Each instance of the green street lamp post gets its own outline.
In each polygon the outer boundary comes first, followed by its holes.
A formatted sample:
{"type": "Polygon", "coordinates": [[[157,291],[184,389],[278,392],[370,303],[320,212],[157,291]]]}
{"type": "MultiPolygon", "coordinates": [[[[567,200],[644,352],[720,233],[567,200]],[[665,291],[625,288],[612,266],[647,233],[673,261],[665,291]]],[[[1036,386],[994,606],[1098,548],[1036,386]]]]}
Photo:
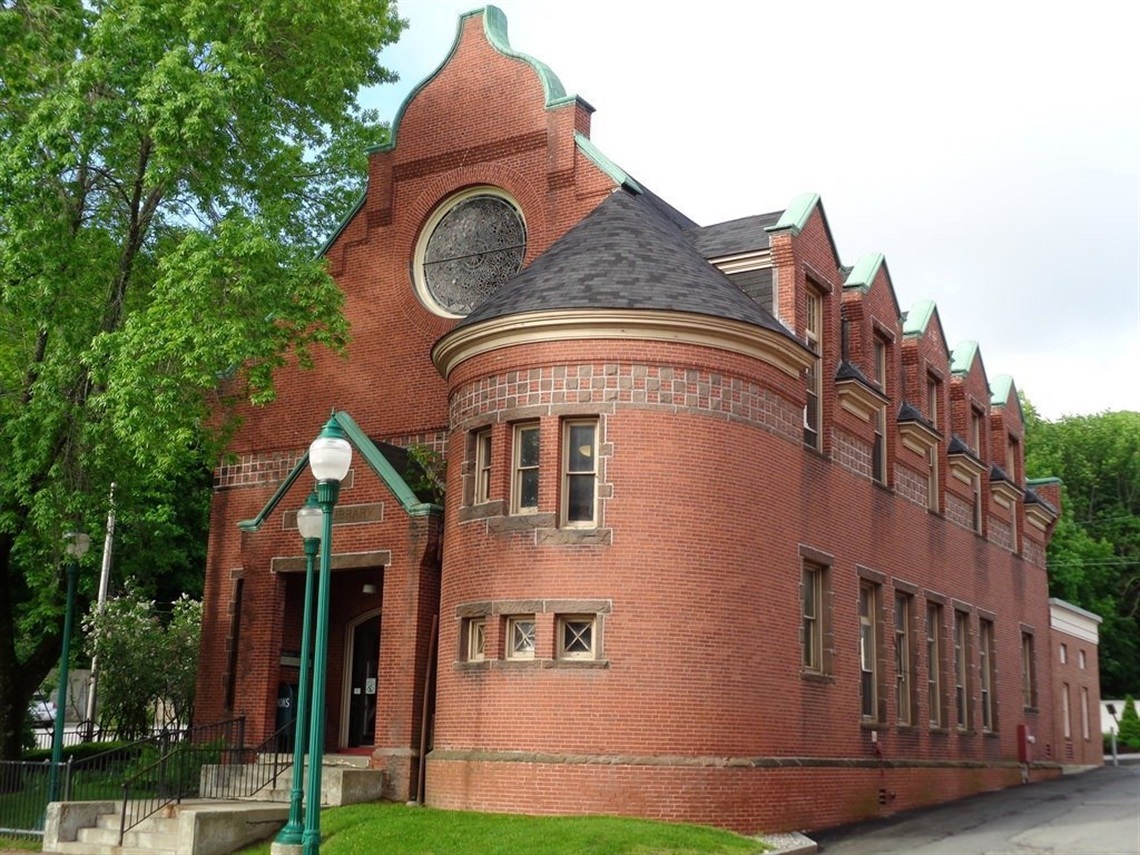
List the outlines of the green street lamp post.
{"type": "Polygon", "coordinates": [[[310,466],[317,481],[317,502],[323,514],[323,528],[314,648],[313,681],[309,738],[310,760],[308,771],[308,802],[302,839],[303,855],[320,855],[320,819],[321,785],[326,704],[325,699],[333,512],[339,495],[340,484],[351,466],[352,448],[334,414],[310,446],[309,457],[310,466]]]}
{"type": "Polygon", "coordinates": [[[58,801],[59,771],[62,762],[63,732],[67,698],[70,645],[74,616],[75,600],[79,562],[89,549],[90,539],[86,533],[72,532],[65,535],[65,549],[68,556],[67,569],[67,595],[58,680],[57,698],[53,733],[51,765],[49,781],[49,801],[58,801]]]}
{"type": "Polygon", "coordinates": [[[314,563],[319,550],[324,515],[317,503],[317,494],[311,493],[297,513],[297,526],[303,541],[306,564],[299,679],[296,698],[297,710],[294,731],[294,758],[288,822],[275,839],[275,843],[287,846],[298,846],[302,845],[303,823],[304,756],[309,718],[309,663],[311,656],[312,623],[311,618],[314,584],[314,563]]]}

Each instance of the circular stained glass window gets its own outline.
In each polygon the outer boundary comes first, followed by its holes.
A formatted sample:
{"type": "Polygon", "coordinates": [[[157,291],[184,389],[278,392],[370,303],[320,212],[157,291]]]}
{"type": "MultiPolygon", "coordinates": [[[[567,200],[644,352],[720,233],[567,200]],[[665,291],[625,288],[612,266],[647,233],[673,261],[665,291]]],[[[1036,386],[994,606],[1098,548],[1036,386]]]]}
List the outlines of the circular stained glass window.
{"type": "Polygon", "coordinates": [[[444,214],[428,224],[430,232],[423,247],[420,266],[423,286],[434,303],[447,314],[466,316],[521,269],[526,249],[526,227],[519,210],[510,200],[484,188],[442,209],[444,214]]]}

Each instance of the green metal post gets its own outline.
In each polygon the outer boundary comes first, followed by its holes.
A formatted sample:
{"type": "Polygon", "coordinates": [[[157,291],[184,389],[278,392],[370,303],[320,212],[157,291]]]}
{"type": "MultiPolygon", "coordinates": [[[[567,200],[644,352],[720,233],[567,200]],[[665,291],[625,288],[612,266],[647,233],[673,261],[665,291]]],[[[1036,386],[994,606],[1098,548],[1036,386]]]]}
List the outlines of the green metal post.
{"type": "Polygon", "coordinates": [[[309,661],[311,654],[311,639],[312,631],[311,608],[314,583],[314,561],[320,546],[320,538],[303,538],[306,560],[306,573],[298,690],[296,699],[297,711],[294,732],[294,755],[289,817],[287,824],[277,835],[275,843],[286,845],[302,845],[303,825],[303,814],[304,760],[309,714],[309,661]]]}
{"type": "Polygon", "coordinates": [[[302,838],[303,855],[320,855],[320,816],[321,786],[326,709],[325,698],[327,663],[328,624],[333,514],[339,493],[340,481],[322,481],[317,483],[317,501],[324,514],[318,591],[316,625],[314,639],[313,687],[312,691],[309,744],[310,760],[308,771],[308,801],[302,838]]]}
{"type": "Polygon", "coordinates": [[[72,558],[67,565],[67,598],[63,633],[53,737],[51,765],[49,781],[49,802],[58,801],[59,771],[62,760],[63,731],[67,697],[69,659],[78,571],[78,562],[72,558]]]}

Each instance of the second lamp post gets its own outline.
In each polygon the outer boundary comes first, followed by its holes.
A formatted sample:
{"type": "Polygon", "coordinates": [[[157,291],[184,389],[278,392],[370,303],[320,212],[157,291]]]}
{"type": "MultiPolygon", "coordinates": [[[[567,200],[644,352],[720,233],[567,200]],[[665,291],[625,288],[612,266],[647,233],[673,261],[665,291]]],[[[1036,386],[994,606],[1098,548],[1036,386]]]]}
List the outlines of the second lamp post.
{"type": "Polygon", "coordinates": [[[318,855],[320,848],[320,802],[326,705],[325,700],[327,661],[331,550],[333,514],[339,494],[340,484],[347,474],[351,464],[352,448],[334,414],[310,446],[309,459],[311,470],[317,481],[317,503],[323,513],[323,522],[314,645],[313,677],[309,745],[310,755],[307,782],[308,798],[302,842],[304,855],[318,855]]]}

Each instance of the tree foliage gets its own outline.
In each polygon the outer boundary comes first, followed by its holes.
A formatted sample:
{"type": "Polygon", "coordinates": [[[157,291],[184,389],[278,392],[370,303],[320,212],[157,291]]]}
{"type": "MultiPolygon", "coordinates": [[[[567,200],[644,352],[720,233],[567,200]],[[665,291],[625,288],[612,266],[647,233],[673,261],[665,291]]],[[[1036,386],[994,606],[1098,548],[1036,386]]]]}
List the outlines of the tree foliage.
{"type": "Polygon", "coordinates": [[[192,718],[201,624],[201,602],[184,596],[174,602],[169,621],[164,624],[155,608],[155,603],[130,586],[123,596],[109,599],[100,610],[94,606],[84,621],[88,654],[97,658],[99,675],[99,725],[116,729],[122,738],[135,739],[149,732],[153,721],[161,727],[188,725],[192,718]]]}
{"type": "Polygon", "coordinates": [[[1026,469],[1030,477],[1057,476],[1063,481],[1063,509],[1049,548],[1050,593],[1102,616],[1100,654],[1102,694],[1107,697],[1120,696],[1140,685],[1140,413],[1126,411],[1066,417],[1054,422],[1043,421],[1028,404],[1026,410],[1026,469]]]}
{"type": "MultiPolygon", "coordinates": [[[[18,753],[18,730],[28,698],[58,657],[62,593],[60,536],[78,525],[96,534],[113,480],[124,541],[137,550],[133,557],[153,588],[156,569],[186,576],[195,569],[178,556],[202,522],[203,504],[180,505],[189,490],[200,489],[232,422],[226,415],[237,402],[272,400],[274,370],[291,361],[307,366],[316,347],[342,348],[347,336],[339,292],[314,251],[362,185],[365,146],[381,141],[383,130],[355,100],[359,87],[390,80],[377,54],[403,27],[385,0],[223,2],[209,0],[0,0],[0,422],[0,735],[0,759],[18,753]]],[[[94,573],[85,571],[81,596],[90,596],[94,573]]],[[[97,548],[87,557],[88,570],[98,564],[97,548]]]]}
{"type": "Polygon", "coordinates": [[[1140,714],[1138,714],[1134,698],[1130,695],[1126,695],[1124,706],[1118,725],[1118,737],[1120,742],[1130,749],[1140,750],[1140,714]]]}

